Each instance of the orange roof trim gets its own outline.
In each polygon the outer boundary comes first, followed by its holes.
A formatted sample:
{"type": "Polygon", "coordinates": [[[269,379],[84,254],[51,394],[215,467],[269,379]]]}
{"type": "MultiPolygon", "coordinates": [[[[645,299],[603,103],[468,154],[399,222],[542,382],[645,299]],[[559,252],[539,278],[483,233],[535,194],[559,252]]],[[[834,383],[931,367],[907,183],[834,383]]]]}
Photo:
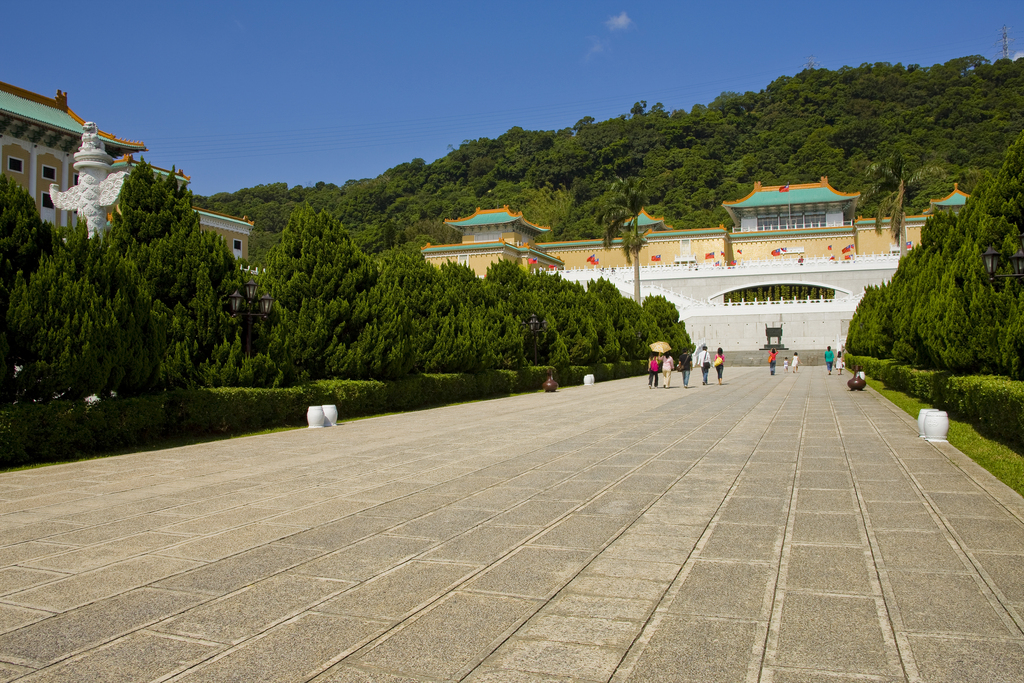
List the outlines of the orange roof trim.
{"type": "MultiPolygon", "coordinates": [[[[827,176],[822,176],[820,181],[815,183],[789,184],[789,190],[820,188],[826,188],[839,196],[848,197],[859,197],[861,193],[845,193],[837,190],[829,184],[827,176]]],[[[760,181],[755,181],[753,190],[742,198],[735,200],[722,202],[722,206],[729,206],[741,203],[749,199],[759,192],[769,192],[778,191],[786,185],[766,186],[762,186],[760,181]]]]}

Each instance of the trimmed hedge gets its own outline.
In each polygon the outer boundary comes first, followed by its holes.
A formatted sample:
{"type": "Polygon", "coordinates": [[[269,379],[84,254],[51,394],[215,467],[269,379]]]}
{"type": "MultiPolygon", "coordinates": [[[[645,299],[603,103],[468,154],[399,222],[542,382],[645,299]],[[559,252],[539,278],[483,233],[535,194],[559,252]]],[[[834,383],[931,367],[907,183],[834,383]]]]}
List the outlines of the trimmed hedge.
{"type": "MultiPolygon", "coordinates": [[[[547,378],[547,367],[529,367],[518,371],[498,370],[475,374],[423,374],[392,382],[341,380],[324,380],[292,388],[274,389],[232,388],[177,390],[143,397],[106,400],[94,403],[61,401],[38,404],[15,404],[0,408],[0,467],[76,459],[88,455],[147,445],[171,438],[243,434],[277,427],[302,426],[309,405],[333,404],[338,406],[339,420],[538,390],[547,378]]],[[[646,360],[582,367],[577,366],[555,375],[561,386],[581,385],[587,373],[602,381],[646,374],[646,360]]]]}
{"type": "Polygon", "coordinates": [[[985,433],[1018,447],[1024,444],[1024,382],[1011,380],[1005,377],[986,375],[957,376],[945,371],[919,370],[890,359],[879,359],[846,354],[847,368],[860,365],[865,373],[884,382],[889,387],[915,397],[974,423],[985,433]]]}

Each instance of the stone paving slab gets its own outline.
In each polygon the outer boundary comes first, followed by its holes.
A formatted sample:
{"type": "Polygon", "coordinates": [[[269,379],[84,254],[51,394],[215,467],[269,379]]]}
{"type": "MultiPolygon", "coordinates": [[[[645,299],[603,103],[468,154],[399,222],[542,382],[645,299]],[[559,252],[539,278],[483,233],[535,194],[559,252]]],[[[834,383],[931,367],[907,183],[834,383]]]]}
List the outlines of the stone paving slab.
{"type": "Polygon", "coordinates": [[[804,373],[771,376],[762,368],[728,368],[725,384],[652,390],[639,378],[352,422],[321,430],[301,430],[0,474],[0,681],[313,681],[317,683],[397,683],[451,681],[518,683],[733,681],[774,683],[1024,681],[1024,500],[947,443],[927,443],[916,436],[916,421],[872,391],[849,392],[843,378],[809,366],[804,373]]]}

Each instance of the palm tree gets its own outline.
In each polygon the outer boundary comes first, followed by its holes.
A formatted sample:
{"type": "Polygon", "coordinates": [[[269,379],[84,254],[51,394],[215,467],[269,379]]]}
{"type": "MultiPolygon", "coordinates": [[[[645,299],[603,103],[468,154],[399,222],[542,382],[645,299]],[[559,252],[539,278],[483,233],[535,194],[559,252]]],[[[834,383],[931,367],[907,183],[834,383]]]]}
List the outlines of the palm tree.
{"type": "Polygon", "coordinates": [[[872,181],[870,194],[882,194],[876,213],[875,232],[881,234],[882,220],[886,215],[890,216],[890,232],[892,237],[899,245],[901,258],[907,255],[905,227],[906,214],[904,208],[910,195],[920,189],[926,181],[941,174],[941,170],[937,165],[927,164],[919,168],[914,168],[900,150],[896,149],[886,158],[871,165],[867,170],[872,181]]]}
{"type": "Polygon", "coordinates": [[[599,223],[605,226],[603,242],[605,248],[611,248],[615,239],[621,239],[622,248],[627,264],[632,264],[634,269],[634,297],[637,303],[641,304],[640,287],[640,269],[639,254],[646,242],[639,224],[639,217],[647,199],[647,189],[645,180],[637,178],[618,179],[611,187],[611,195],[604,203],[599,215],[599,223]]]}

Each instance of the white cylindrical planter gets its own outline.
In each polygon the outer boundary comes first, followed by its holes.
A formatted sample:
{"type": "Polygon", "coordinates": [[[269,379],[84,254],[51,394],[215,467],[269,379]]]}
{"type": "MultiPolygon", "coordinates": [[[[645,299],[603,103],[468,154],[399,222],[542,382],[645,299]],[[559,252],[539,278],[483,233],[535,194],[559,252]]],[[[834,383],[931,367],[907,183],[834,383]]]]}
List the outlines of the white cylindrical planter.
{"type": "Polygon", "coordinates": [[[322,406],[316,405],[318,406],[309,406],[307,413],[307,420],[309,428],[323,428],[325,416],[322,406]]]}
{"type": "Polygon", "coordinates": [[[946,441],[949,428],[949,421],[947,412],[935,410],[926,414],[924,423],[925,435],[926,440],[931,441],[946,441]]]}
{"type": "Polygon", "coordinates": [[[584,386],[590,386],[594,385],[595,381],[595,376],[592,374],[587,374],[584,378],[584,386]]]}
{"type": "Polygon", "coordinates": [[[938,411],[938,409],[930,408],[925,409],[921,409],[919,413],[917,420],[918,424],[920,438],[925,438],[925,416],[929,413],[938,411]]]}
{"type": "Polygon", "coordinates": [[[331,427],[336,425],[338,415],[338,411],[336,405],[321,405],[324,415],[324,427],[331,427]]]}

